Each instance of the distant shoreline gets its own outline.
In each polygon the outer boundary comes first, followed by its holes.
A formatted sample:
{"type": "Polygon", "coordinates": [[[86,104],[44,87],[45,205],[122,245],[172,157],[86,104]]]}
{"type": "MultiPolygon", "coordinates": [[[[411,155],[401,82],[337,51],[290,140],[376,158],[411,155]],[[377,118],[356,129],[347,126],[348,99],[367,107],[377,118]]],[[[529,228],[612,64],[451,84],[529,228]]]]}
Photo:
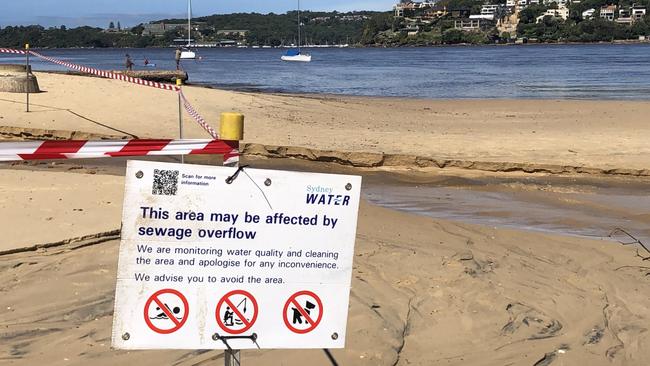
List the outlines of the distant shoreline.
{"type": "MultiPolygon", "coordinates": [[[[593,42],[540,42],[514,43],[493,43],[489,44],[469,43],[447,44],[417,45],[408,44],[406,45],[351,45],[348,47],[320,47],[300,46],[303,48],[312,50],[329,49],[335,49],[339,50],[350,49],[397,49],[420,48],[470,47],[495,47],[518,46],[538,46],[561,45],[571,46],[592,45],[630,45],[643,44],[650,45],[650,38],[645,40],[636,40],[632,39],[628,40],[599,41],[593,42]]],[[[32,47],[32,50],[101,50],[122,49],[126,50],[131,49],[173,49],[177,46],[148,46],[143,48],[129,47],[67,47],[63,48],[51,47],[32,47]]],[[[236,49],[240,50],[244,49],[255,50],[279,50],[292,48],[288,47],[255,48],[249,45],[248,47],[194,47],[197,49],[236,49]]]]}

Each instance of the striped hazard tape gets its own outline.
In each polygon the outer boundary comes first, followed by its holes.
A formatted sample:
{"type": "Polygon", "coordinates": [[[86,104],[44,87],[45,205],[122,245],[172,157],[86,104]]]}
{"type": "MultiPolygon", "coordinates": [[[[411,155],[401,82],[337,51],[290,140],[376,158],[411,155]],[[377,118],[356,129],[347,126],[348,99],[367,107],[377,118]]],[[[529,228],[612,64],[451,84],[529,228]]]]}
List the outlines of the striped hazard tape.
{"type": "Polygon", "coordinates": [[[7,48],[0,48],[0,53],[20,54],[24,55],[26,52],[22,50],[11,49],[7,48]]]}
{"type": "Polygon", "coordinates": [[[100,140],[96,141],[80,140],[46,141],[11,142],[0,143],[0,161],[42,160],[59,159],[78,159],[116,157],[139,156],[186,155],[211,154],[224,156],[224,165],[239,161],[239,141],[209,140],[174,140],[136,139],[134,140],[100,140]]]}
{"type": "Polygon", "coordinates": [[[30,51],[30,53],[40,58],[53,63],[81,72],[98,76],[127,82],[139,85],[147,86],[160,89],[174,91],[178,91],[181,89],[175,85],[164,83],[156,82],[128,76],[129,75],[115,73],[85,66],[78,65],[46,56],[34,51],[30,51]]]}
{"type": "Polygon", "coordinates": [[[179,90],[179,94],[181,98],[184,108],[193,119],[207,132],[215,139],[219,138],[218,134],[196,111],[186,98],[182,90],[179,90]]]}

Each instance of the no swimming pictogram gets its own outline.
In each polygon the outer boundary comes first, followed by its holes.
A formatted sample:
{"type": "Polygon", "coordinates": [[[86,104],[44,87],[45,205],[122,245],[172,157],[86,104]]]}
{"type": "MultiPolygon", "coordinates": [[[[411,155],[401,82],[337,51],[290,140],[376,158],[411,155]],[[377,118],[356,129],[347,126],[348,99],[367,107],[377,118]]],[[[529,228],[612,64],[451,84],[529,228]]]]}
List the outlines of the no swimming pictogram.
{"type": "Polygon", "coordinates": [[[311,332],[318,326],[322,319],[323,315],[323,305],[319,297],[314,293],[310,291],[300,291],[289,297],[284,307],[283,314],[284,322],[288,329],[295,333],[304,334],[311,332]]]}
{"type": "Polygon", "coordinates": [[[218,303],[216,309],[216,319],[221,329],[230,334],[242,334],[251,328],[257,319],[258,315],[258,305],[256,299],[249,292],[242,290],[234,290],[223,296],[218,303]]]}
{"type": "Polygon", "coordinates": [[[175,332],[181,328],[188,319],[189,307],[187,299],[178,291],[171,289],[163,289],[150,296],[144,307],[144,319],[149,328],[155,332],[161,334],[170,334],[175,332]]]}

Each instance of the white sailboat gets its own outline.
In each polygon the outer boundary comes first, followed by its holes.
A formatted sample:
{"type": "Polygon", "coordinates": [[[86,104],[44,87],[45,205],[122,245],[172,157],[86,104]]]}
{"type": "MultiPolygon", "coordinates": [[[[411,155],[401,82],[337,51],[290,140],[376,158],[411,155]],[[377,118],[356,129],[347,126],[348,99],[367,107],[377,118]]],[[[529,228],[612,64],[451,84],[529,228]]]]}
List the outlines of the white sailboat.
{"type": "Polygon", "coordinates": [[[302,26],[300,14],[300,0],[298,0],[298,42],[297,49],[290,49],[280,58],[284,61],[293,62],[311,62],[312,58],[310,54],[301,52],[301,40],[302,26]]]}
{"type": "Polygon", "coordinates": [[[186,48],[183,48],[181,54],[180,58],[183,59],[196,59],[196,53],[190,49],[191,45],[191,21],[192,11],[191,0],[188,0],[188,37],[187,44],[186,48]]]}

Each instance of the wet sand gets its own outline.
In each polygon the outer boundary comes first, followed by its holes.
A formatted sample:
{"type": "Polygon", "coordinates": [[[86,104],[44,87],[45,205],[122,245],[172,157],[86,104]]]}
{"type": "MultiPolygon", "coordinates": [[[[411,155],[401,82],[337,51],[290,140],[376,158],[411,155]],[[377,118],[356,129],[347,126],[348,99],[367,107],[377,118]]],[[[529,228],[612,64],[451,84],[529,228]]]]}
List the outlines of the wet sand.
{"type": "MultiPolygon", "coordinates": [[[[637,256],[634,247],[624,247],[613,242],[456,222],[395,211],[364,203],[361,209],[352,287],[347,348],[333,353],[341,365],[543,365],[582,364],[643,365],[649,356],[648,319],[649,267],[637,256]]],[[[119,241],[113,232],[47,248],[2,255],[0,270],[0,310],[0,363],[23,365],[84,365],[143,364],[205,365],[223,362],[220,351],[173,351],[123,352],[110,349],[111,321],[119,241]]],[[[449,189],[519,191],[514,182],[523,179],[510,176],[484,177],[401,171],[383,172],[365,170],[367,185],[364,190],[393,185],[445,186],[449,189]]],[[[0,170],[0,177],[35,174],[29,185],[35,192],[58,182],[83,181],[87,175],[120,184],[123,166],[114,162],[70,169],[71,164],[28,164],[0,170]]],[[[303,365],[307,358],[313,365],[329,365],[323,351],[244,351],[244,364],[267,365],[303,365]]],[[[254,166],[348,173],[350,168],[290,161],[254,160],[254,166]]],[[[120,225],[120,211],[90,209],[83,214],[109,225],[120,225]]],[[[560,192],[599,186],[597,182],[574,182],[572,190],[558,183],[542,185],[543,176],[530,185],[560,192]]],[[[17,215],[43,215],[37,202],[18,202],[11,211],[17,215]]],[[[60,191],[64,203],[76,196],[96,195],[91,190],[60,191]]],[[[37,230],[21,234],[28,243],[41,240],[37,230]]],[[[121,190],[105,190],[111,201],[121,200],[121,190]]],[[[78,226],[66,230],[70,237],[81,237],[78,226]]],[[[61,216],[63,222],[75,217],[61,216]]]]}

